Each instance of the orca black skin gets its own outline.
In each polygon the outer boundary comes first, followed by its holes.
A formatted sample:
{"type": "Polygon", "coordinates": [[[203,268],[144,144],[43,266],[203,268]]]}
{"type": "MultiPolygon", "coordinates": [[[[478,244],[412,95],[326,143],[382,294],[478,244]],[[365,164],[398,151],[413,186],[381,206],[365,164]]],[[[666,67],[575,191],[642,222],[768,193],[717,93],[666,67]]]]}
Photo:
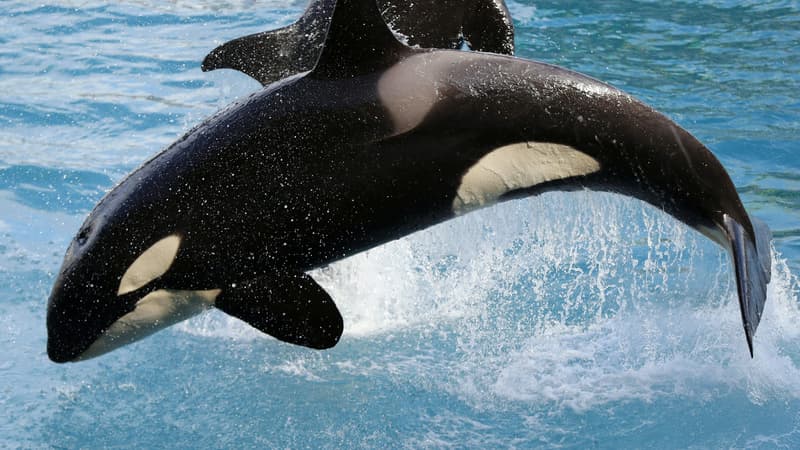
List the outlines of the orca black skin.
{"type": "MultiPolygon", "coordinates": [[[[377,0],[385,22],[393,29],[406,37],[408,45],[426,48],[458,49],[466,39],[472,50],[512,55],[514,51],[514,31],[512,19],[503,0],[377,0]]],[[[235,39],[216,48],[206,56],[201,66],[204,71],[225,68],[239,70],[265,85],[295,74],[312,70],[321,52],[336,0],[313,0],[298,21],[286,27],[235,39]]]]}
{"type": "Polygon", "coordinates": [[[460,51],[411,49],[394,38],[371,0],[339,0],[320,60],[313,71],[280,81],[210,118],[124,179],[95,207],[70,246],[47,305],[48,355],[55,362],[75,361],[100,355],[213,306],[283,341],[315,348],[335,346],[343,330],[342,318],[329,296],[304,272],[498,201],[553,189],[597,189],[624,193],[651,203],[726,247],[733,258],[744,327],[749,348],[763,309],[770,272],[769,230],[749,218],[725,169],[705,146],[669,119],[621,91],[583,75],[546,64],[505,56],[460,51]]]}

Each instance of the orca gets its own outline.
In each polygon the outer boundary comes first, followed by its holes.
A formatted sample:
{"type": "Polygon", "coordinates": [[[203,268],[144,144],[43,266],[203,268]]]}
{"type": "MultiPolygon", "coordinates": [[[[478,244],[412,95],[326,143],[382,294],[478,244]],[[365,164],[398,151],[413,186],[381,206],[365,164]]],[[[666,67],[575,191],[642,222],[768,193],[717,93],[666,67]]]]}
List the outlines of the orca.
{"type": "Polygon", "coordinates": [[[487,53],[411,48],[401,43],[384,23],[374,0],[337,0],[322,53],[313,70],[283,79],[217,113],[127,176],[94,207],[69,247],[49,298],[47,312],[47,353],[54,362],[77,361],[101,355],[213,306],[280,340],[320,350],[336,345],[343,331],[343,320],[331,297],[305,272],[497,202],[553,190],[592,189],[622,193],[649,202],[728,249],[732,259],[745,335],[752,356],[752,339],[763,311],[770,274],[770,233],[765,224],[749,217],[726,170],[705,146],[673,121],[622,91],[584,75],[544,63],[487,53]]]}
{"type": "MultiPolygon", "coordinates": [[[[472,50],[513,55],[514,49],[514,29],[510,14],[503,0],[378,0],[384,21],[397,33],[404,37],[408,45],[426,48],[458,49],[466,42],[472,50]]],[[[321,53],[336,0],[313,0],[297,22],[282,28],[237,38],[214,49],[204,59],[201,66],[203,71],[225,68],[238,70],[255,79],[265,86],[292,75],[311,70],[321,53]]]]}

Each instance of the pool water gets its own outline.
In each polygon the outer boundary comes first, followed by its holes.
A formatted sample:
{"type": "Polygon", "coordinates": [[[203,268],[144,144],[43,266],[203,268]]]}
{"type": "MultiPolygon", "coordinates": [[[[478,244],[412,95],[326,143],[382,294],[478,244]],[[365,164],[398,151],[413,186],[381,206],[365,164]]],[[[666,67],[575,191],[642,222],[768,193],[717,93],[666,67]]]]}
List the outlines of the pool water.
{"type": "Polygon", "coordinates": [[[40,1],[5,0],[0,5],[0,447],[7,448],[486,448],[733,448],[800,448],[800,138],[800,4],[794,1],[507,1],[516,24],[518,56],[557,64],[615,84],[668,115],[709,146],[729,171],[747,207],[774,230],[773,280],[751,360],[744,340],[728,256],[709,241],[655,209],[625,197],[588,192],[554,193],[507,203],[454,220],[311,273],[331,293],[345,317],[345,334],[335,349],[321,352],[281,343],[220,312],[210,312],[97,359],[59,366],[46,359],[45,303],[68,243],[91,208],[120,178],[222,106],[261,87],[235,71],[200,72],[200,62],[208,51],[231,38],[292,23],[304,9],[304,1],[202,0],[40,1]]]}

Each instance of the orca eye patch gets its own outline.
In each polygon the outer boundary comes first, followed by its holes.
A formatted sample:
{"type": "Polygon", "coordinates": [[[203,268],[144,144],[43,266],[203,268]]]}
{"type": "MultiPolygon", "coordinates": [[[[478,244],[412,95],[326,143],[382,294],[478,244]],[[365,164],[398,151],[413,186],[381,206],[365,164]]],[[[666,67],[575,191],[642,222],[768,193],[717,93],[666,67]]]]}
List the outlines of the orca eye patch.
{"type": "Polygon", "coordinates": [[[176,258],[181,241],[180,235],[171,235],[162,239],[143,252],[128,268],[122,278],[118,290],[118,296],[126,294],[145,286],[149,283],[167,272],[176,258]]]}

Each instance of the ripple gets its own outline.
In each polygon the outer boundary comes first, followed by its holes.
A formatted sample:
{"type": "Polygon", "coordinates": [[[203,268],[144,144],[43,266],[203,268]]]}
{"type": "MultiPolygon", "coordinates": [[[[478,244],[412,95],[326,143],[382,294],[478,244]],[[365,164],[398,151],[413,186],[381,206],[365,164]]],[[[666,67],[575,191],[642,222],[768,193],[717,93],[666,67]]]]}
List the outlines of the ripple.
{"type": "Polygon", "coordinates": [[[55,169],[33,166],[13,166],[0,169],[0,190],[8,190],[13,192],[17,201],[30,207],[50,211],[62,211],[70,213],[84,212],[89,210],[109,188],[112,182],[107,175],[95,172],[64,169],[55,169]]]}

